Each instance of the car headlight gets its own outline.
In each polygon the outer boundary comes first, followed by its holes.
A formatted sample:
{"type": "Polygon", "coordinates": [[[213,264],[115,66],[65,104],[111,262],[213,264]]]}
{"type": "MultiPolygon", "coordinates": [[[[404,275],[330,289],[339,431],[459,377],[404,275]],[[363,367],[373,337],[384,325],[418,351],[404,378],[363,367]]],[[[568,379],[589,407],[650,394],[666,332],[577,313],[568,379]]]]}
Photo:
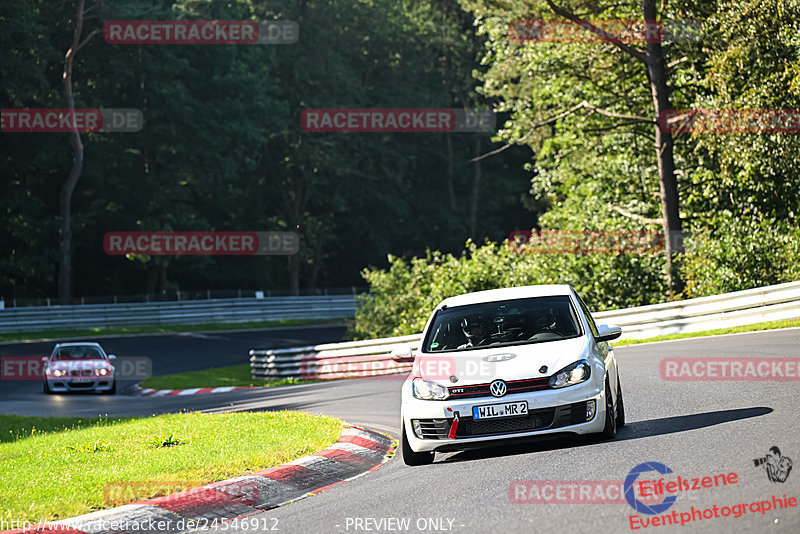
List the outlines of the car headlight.
{"type": "Polygon", "coordinates": [[[95,374],[98,376],[105,376],[109,374],[110,374],[110,370],[106,368],[97,368],[99,369],[95,369],[95,374]]]}
{"type": "Polygon", "coordinates": [[[67,372],[66,370],[57,369],[52,372],[53,376],[58,377],[66,376],[67,372]]]}
{"type": "Polygon", "coordinates": [[[553,388],[559,388],[573,385],[587,381],[591,375],[591,368],[589,364],[586,360],[579,360],[559,371],[550,377],[549,382],[549,386],[553,388]]]}
{"type": "Polygon", "coordinates": [[[449,397],[449,393],[446,387],[432,381],[420,378],[415,378],[412,382],[412,393],[415,398],[425,400],[445,400],[449,397]]]}

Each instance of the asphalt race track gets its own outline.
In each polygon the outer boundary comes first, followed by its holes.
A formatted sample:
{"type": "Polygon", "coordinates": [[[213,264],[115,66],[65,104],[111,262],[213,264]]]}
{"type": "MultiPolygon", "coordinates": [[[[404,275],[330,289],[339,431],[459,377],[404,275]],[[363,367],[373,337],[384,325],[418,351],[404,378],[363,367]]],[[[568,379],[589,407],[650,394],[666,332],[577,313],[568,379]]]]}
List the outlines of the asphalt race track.
{"type": "MultiPolygon", "coordinates": [[[[398,455],[379,470],[316,495],[249,518],[288,533],[343,532],[487,532],[497,533],[582,532],[800,532],[800,507],[706,519],[697,519],[684,525],[631,528],[631,515],[643,521],[654,517],[638,512],[625,502],[569,504],[570,488],[584,481],[618,481],[620,486],[630,471],[643,462],[660,462],[673,470],[664,481],[737,473],[736,484],[680,492],[668,514],[674,511],[680,523],[681,513],[767,501],[784,496],[800,498],[800,470],[797,466],[784,482],[770,482],[763,467],[756,467],[753,460],[765,456],[773,445],[794,462],[800,461],[800,426],[793,411],[800,399],[799,381],[664,381],[659,374],[659,361],[665,357],[800,357],[800,329],[733,335],[617,348],[628,424],[612,443],[578,438],[467,452],[439,454],[434,465],[408,468],[398,455]],[[561,482],[561,495],[551,492],[546,503],[512,502],[515,496],[527,501],[529,484],[514,481],[561,482]]],[[[27,415],[145,415],[189,409],[209,412],[255,410],[293,409],[326,414],[399,437],[399,379],[361,379],[208,395],[157,398],[43,395],[38,384],[30,392],[19,385],[14,393],[2,382],[0,412],[27,415]]],[[[162,362],[163,368],[182,367],[211,360],[195,351],[214,351],[218,341],[206,338],[193,349],[191,337],[168,339],[183,363],[162,362]]],[[[112,352],[125,355],[146,355],[150,350],[139,337],[101,341],[112,352]]],[[[218,365],[246,361],[247,333],[235,340],[245,355],[219,355],[218,365]]],[[[17,354],[18,345],[0,345],[0,354],[17,354]]],[[[248,523],[218,530],[253,532],[248,523]]],[[[662,477],[652,473],[646,479],[662,477]]]]}
{"type": "MultiPolygon", "coordinates": [[[[123,357],[147,357],[152,363],[152,372],[154,376],[248,363],[250,348],[271,348],[312,345],[340,341],[347,331],[343,324],[324,325],[261,329],[249,331],[239,330],[208,333],[195,332],[143,335],[113,336],[79,339],[99,342],[108,353],[123,357]]],[[[94,414],[99,407],[107,405],[116,406],[119,402],[112,398],[93,395],[55,396],[50,402],[42,393],[42,381],[30,381],[2,380],[0,384],[0,413],[49,416],[94,414]]],[[[57,340],[23,342],[0,342],[0,356],[42,356],[50,354],[57,340]]],[[[134,382],[119,381],[118,389],[122,390],[134,382]]]]}

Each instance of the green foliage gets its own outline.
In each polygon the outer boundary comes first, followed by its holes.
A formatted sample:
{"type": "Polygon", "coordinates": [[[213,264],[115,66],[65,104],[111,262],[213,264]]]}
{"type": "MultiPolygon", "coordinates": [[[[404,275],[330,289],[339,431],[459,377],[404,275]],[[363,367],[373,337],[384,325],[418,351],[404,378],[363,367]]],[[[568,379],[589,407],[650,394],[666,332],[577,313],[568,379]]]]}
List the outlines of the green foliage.
{"type": "Polygon", "coordinates": [[[659,302],[664,294],[664,282],[659,269],[663,267],[663,258],[657,254],[518,254],[505,243],[486,242],[482,247],[469,242],[460,256],[429,251],[425,257],[408,261],[391,256],[389,270],[366,269],[361,273],[371,286],[371,294],[362,296],[353,333],[358,337],[364,338],[414,334],[421,331],[435,306],[444,298],[473,291],[541,284],[571,284],[595,311],[659,302]]]}
{"type": "Polygon", "coordinates": [[[172,432],[170,436],[166,437],[167,438],[154,437],[149,441],[150,445],[155,448],[170,447],[181,445],[185,443],[185,440],[180,438],[175,438],[175,432],[172,432]]]}
{"type": "Polygon", "coordinates": [[[77,443],[73,445],[68,446],[67,449],[73,452],[84,453],[89,453],[109,451],[112,449],[111,444],[105,441],[97,440],[93,443],[77,443]]]}
{"type": "Polygon", "coordinates": [[[719,217],[715,227],[700,229],[688,239],[687,250],[681,262],[681,270],[686,282],[686,294],[690,297],[704,296],[793,281],[800,280],[800,229],[783,221],[765,219],[760,221],[753,218],[719,217]]]}
{"type": "MultiPolygon", "coordinates": [[[[146,124],[140,133],[84,133],[85,162],[73,200],[74,294],[87,296],[217,288],[285,289],[295,282],[301,287],[360,285],[359,271],[366,265],[384,262],[387,252],[423,253],[426,247],[457,251],[470,233],[469,198],[480,197],[475,235],[500,239],[516,224],[530,225],[535,216],[527,213],[521,201],[530,179],[521,168],[528,152],[515,149],[482,164],[482,185],[474,194],[470,188],[476,137],[488,151],[492,134],[405,133],[309,133],[300,128],[300,112],[311,107],[460,107],[489,106],[475,91],[472,75],[481,46],[470,17],[455,1],[325,0],[271,2],[190,0],[103,2],[87,0],[86,36],[110,19],[291,20],[299,22],[300,39],[293,45],[109,45],[97,34],[80,49],[73,71],[76,106],[141,108],[146,124]],[[102,251],[103,234],[116,230],[164,231],[175,230],[299,230],[302,246],[297,257],[109,256],[102,251]]],[[[0,294],[7,299],[54,295],[58,260],[58,193],[70,167],[72,155],[67,134],[3,133],[0,148],[0,265],[0,294]]],[[[63,58],[73,35],[75,2],[13,1],[0,17],[0,44],[7,53],[0,56],[0,107],[63,107],[61,75],[63,58]]]]}

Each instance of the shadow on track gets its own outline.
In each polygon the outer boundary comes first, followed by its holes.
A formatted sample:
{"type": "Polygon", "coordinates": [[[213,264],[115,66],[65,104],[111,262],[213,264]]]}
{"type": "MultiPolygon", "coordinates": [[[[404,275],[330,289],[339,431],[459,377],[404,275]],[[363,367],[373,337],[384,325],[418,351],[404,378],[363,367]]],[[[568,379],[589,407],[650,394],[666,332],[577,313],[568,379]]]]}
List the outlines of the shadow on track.
{"type": "MultiPolygon", "coordinates": [[[[624,441],[688,431],[713,426],[724,423],[766,415],[775,411],[768,407],[747,408],[724,410],[687,415],[661,418],[627,423],[624,428],[619,429],[615,441],[624,441]]],[[[600,442],[597,437],[590,435],[565,437],[561,435],[556,438],[538,438],[542,441],[530,441],[523,443],[458,452],[442,461],[442,463],[456,462],[539,452],[590,445],[600,442]]]]}

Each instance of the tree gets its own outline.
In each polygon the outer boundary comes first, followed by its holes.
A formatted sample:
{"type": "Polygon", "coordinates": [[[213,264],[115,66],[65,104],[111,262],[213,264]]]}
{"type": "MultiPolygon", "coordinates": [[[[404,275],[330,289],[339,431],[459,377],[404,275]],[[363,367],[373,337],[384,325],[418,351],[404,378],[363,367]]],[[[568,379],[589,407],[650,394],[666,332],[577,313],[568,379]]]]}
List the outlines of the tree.
{"type": "MultiPolygon", "coordinates": [[[[72,197],[82,171],[84,159],[84,147],[75,122],[73,120],[70,142],[73,153],[73,162],[70,172],[61,189],[59,205],[61,218],[60,239],[59,291],[59,298],[65,300],[70,299],[72,294],[72,230],[71,226],[72,218],[72,197]]],[[[85,11],[85,0],[78,0],[75,15],[74,29],[72,43],[64,58],[63,83],[64,97],[69,115],[74,117],[75,109],[75,100],[73,92],[73,67],[76,56],[79,52],[100,30],[96,28],[84,37],[83,30],[85,11]]]]}
{"type": "MultiPolygon", "coordinates": [[[[667,65],[666,52],[659,39],[648,39],[643,49],[607,32],[588,19],[609,18],[636,19],[636,12],[628,5],[573,2],[571,8],[549,0],[531,5],[520,2],[503,2],[499,8],[490,2],[466,1],[462,3],[475,12],[491,42],[491,49],[484,60],[493,64],[484,80],[484,92],[511,100],[519,96],[518,88],[508,89],[509,83],[525,87],[533,83],[545,85],[534,93],[546,97],[533,103],[529,97],[516,101],[508,100],[505,109],[514,109],[515,115],[508,128],[499,133],[510,143],[527,143],[534,147],[539,146],[545,134],[533,133],[536,128],[548,128],[560,133],[566,125],[578,126],[571,116],[586,113],[599,115],[606,122],[584,121],[579,127],[588,128],[589,137],[601,137],[616,129],[629,129],[640,132],[639,125],[652,127],[659,190],[660,224],[666,237],[665,266],[668,285],[672,294],[679,292],[682,286],[673,261],[676,253],[680,251],[680,241],[671,240],[682,231],[672,134],[659,128],[658,116],[673,107],[671,96],[676,87],[669,83],[675,67],[667,65]],[[512,45],[505,31],[513,17],[532,18],[546,16],[562,16],[553,22],[565,21],[598,35],[602,41],[596,44],[576,43],[512,45]],[[647,84],[650,103],[645,107],[642,81],[647,84]],[[525,80],[532,72],[556,78],[539,77],[534,80],[525,80]],[[529,48],[542,48],[553,54],[542,56],[529,48]],[[532,112],[521,106],[523,101],[532,105],[532,112]],[[553,72],[558,69],[570,69],[566,72],[553,72]]],[[[654,0],[644,0],[637,17],[642,24],[665,21],[672,13],[658,13],[654,0]]],[[[652,223],[657,220],[616,206],[615,213],[640,222],[652,223]]],[[[673,43],[667,48],[674,54],[677,46],[673,43]]]]}

